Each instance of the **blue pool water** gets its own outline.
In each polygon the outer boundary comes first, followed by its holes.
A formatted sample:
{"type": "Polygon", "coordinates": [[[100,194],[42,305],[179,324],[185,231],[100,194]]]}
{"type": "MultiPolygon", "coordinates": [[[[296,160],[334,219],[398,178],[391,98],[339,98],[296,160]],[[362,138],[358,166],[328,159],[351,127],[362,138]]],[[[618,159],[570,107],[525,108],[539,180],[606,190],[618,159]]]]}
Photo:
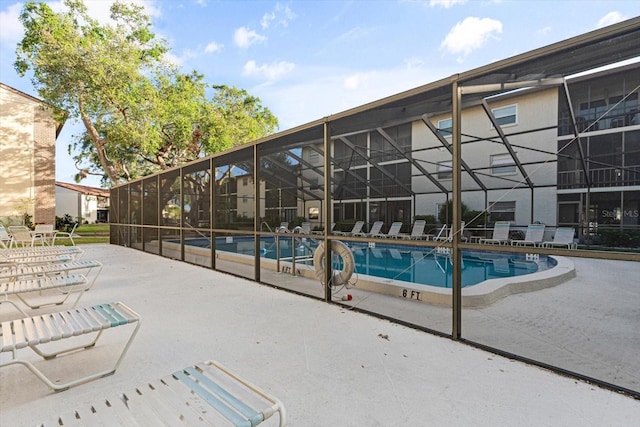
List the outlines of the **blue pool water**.
{"type": "MultiPolygon", "coordinates": [[[[450,256],[436,253],[430,248],[421,248],[376,242],[375,247],[364,244],[348,242],[354,256],[356,273],[396,280],[447,288],[451,287],[452,266],[450,256]]],[[[551,258],[540,254],[539,260],[528,260],[524,254],[519,254],[473,251],[462,251],[462,287],[471,286],[489,279],[518,276],[552,268],[557,262],[551,258]]],[[[290,261],[292,254],[292,247],[295,248],[296,263],[312,265],[313,253],[319,241],[288,236],[280,239],[280,260],[290,261]]],[[[218,237],[216,241],[216,250],[254,256],[254,239],[245,237],[218,237]]],[[[277,245],[274,237],[263,237],[260,243],[261,258],[277,259],[277,245]]],[[[202,247],[209,247],[209,239],[189,239],[186,244],[202,247]]]]}

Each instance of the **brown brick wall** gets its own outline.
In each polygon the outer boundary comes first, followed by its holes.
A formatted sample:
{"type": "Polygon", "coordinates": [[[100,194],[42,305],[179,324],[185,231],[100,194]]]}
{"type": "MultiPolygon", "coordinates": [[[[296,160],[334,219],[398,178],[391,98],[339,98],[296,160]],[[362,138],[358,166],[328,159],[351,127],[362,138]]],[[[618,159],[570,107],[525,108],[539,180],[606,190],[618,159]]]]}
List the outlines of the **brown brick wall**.
{"type": "Polygon", "coordinates": [[[55,128],[55,123],[50,112],[39,105],[34,108],[34,153],[35,199],[34,216],[33,220],[34,224],[41,223],[46,223],[51,224],[55,223],[55,145],[56,141],[55,128]]]}

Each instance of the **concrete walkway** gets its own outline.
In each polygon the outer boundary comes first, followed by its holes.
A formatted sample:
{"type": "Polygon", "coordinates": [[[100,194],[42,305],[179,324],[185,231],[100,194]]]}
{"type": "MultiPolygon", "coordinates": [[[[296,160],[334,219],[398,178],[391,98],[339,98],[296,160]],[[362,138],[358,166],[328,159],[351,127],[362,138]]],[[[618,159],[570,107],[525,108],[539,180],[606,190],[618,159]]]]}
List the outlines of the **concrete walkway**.
{"type": "MultiPolygon", "coordinates": [[[[56,414],[73,410],[166,375],[191,363],[209,359],[217,360],[281,399],[289,413],[289,426],[474,426],[632,426],[640,420],[640,401],[569,378],[406,327],[225,274],[113,245],[86,245],[84,259],[98,259],[106,265],[94,288],[83,296],[80,306],[119,299],[138,311],[143,319],[142,327],[122,365],[114,375],[55,394],[23,367],[13,366],[0,370],[0,426],[32,426],[55,418],[56,414]]],[[[47,373],[65,380],[109,361],[123,337],[115,332],[98,347],[37,364],[47,373]]],[[[14,314],[2,307],[0,321],[14,314]]]]}

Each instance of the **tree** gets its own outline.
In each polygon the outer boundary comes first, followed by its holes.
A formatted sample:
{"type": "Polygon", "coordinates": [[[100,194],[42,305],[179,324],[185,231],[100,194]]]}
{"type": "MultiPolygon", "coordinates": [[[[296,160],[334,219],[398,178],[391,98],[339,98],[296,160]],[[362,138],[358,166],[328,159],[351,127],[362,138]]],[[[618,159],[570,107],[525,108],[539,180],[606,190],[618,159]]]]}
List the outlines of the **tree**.
{"type": "Polygon", "coordinates": [[[20,17],[26,35],[18,45],[15,67],[21,76],[33,70],[33,83],[41,98],[84,123],[85,131],[69,149],[79,149],[81,153],[74,157],[79,170],[78,181],[89,174],[99,174],[112,185],[189,161],[271,133],[277,128],[277,120],[268,109],[262,107],[258,98],[251,97],[246,91],[225,86],[209,87],[199,73],[183,74],[163,62],[162,57],[168,50],[166,43],[151,32],[151,22],[139,6],[114,3],[111,9],[111,24],[101,24],[91,18],[82,0],[65,0],[66,12],[54,13],[46,3],[27,2],[20,17]],[[206,93],[212,88],[213,96],[208,100],[206,93]]]}
{"type": "MultiPolygon", "coordinates": [[[[151,79],[145,81],[136,89],[141,100],[128,108],[125,114],[113,114],[97,119],[96,128],[101,137],[110,143],[105,147],[107,156],[119,165],[120,178],[125,181],[179,165],[256,139],[274,131],[277,126],[277,120],[268,109],[261,107],[259,99],[251,96],[244,90],[225,86],[211,87],[204,82],[203,77],[195,72],[189,75],[181,74],[174,68],[164,68],[151,79]],[[213,89],[213,96],[209,99],[206,92],[213,89]]],[[[74,157],[78,164],[87,163],[96,164],[97,153],[90,135],[86,134],[73,146],[80,153],[74,157]]]]}

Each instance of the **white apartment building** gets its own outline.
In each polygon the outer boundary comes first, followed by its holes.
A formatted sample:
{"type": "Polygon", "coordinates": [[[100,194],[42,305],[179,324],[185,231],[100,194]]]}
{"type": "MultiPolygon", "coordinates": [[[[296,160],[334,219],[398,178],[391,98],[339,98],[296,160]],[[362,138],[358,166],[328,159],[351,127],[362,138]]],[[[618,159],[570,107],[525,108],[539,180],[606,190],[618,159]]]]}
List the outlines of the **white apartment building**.
{"type": "MultiPolygon", "coordinates": [[[[470,210],[486,211],[486,224],[490,225],[497,220],[506,220],[521,226],[536,222],[554,226],[573,226],[580,235],[595,231],[597,225],[637,227],[640,207],[640,117],[638,113],[638,87],[640,83],[640,63],[566,79],[569,102],[563,83],[508,92],[462,108],[461,117],[462,149],[462,201],[470,210]],[[571,113],[574,117],[575,129],[571,125],[571,113]]],[[[333,202],[334,222],[364,219],[369,223],[382,219],[388,225],[395,220],[410,224],[415,216],[433,215],[437,220],[442,207],[451,197],[452,188],[451,113],[441,113],[403,124],[333,139],[333,202]]],[[[323,160],[314,148],[307,148],[304,157],[312,166],[322,165],[323,160]]],[[[321,179],[313,169],[305,167],[307,179],[321,179]]],[[[306,201],[305,206],[321,207],[320,201],[306,201]]]]}

